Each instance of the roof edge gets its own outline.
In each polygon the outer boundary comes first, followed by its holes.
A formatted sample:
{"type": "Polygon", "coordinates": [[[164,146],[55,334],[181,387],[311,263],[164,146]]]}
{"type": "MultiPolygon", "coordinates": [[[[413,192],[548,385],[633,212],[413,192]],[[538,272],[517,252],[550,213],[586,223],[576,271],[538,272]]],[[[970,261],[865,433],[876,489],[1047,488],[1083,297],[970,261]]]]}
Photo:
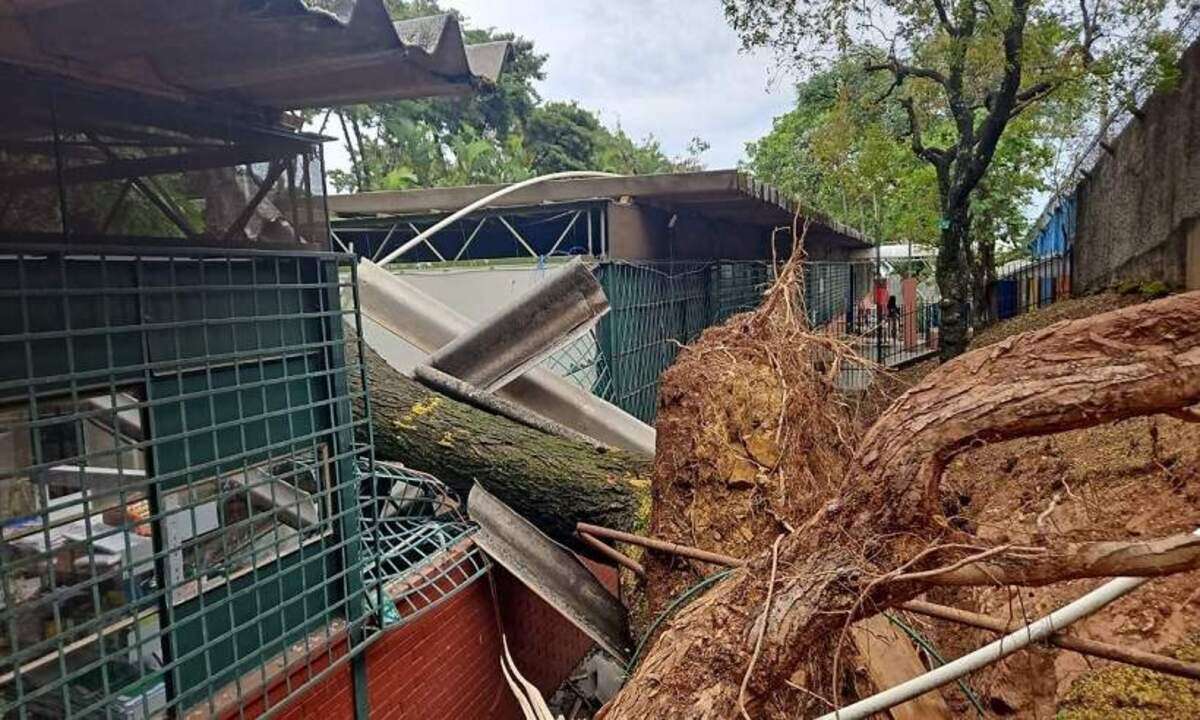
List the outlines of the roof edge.
{"type": "MultiPolygon", "coordinates": [[[[729,168],[689,172],[552,180],[514,193],[496,203],[495,208],[515,209],[557,204],[619,199],[624,196],[639,197],[734,192],[749,200],[774,207],[791,216],[799,215],[814,221],[862,247],[871,247],[874,243],[865,234],[794,198],[738,169],[729,168]]],[[[367,215],[412,217],[446,215],[505,187],[509,184],[488,184],[393,191],[383,191],[329,196],[328,203],[331,212],[345,216],[367,215]]]]}

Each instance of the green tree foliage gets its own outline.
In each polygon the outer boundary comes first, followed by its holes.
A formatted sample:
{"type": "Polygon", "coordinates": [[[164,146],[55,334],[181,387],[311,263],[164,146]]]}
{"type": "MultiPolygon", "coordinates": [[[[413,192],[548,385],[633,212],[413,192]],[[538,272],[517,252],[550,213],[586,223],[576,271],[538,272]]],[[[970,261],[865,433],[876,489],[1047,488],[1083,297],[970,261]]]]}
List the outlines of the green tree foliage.
{"type": "MultiPolygon", "coordinates": [[[[808,0],[723,0],[726,16],[747,47],[771,47],[807,70],[848,62],[856,75],[884,77],[887,110],[876,110],[879,130],[895,131],[892,112],[902,111],[905,122],[893,137],[903,137],[912,154],[932,168],[937,190],[938,230],[938,283],[942,298],[942,356],[947,359],[966,348],[969,302],[979,302],[980,278],[991,272],[995,234],[1018,223],[1012,184],[1036,182],[1028,163],[1040,161],[1036,143],[1049,126],[1083,107],[1106,107],[1126,101],[1134,78],[1142,76],[1144,68],[1168,67],[1171,43],[1161,28],[1168,0],[808,0]],[[988,238],[986,247],[978,247],[980,237],[988,238]]],[[[852,164],[861,160],[852,154],[843,161],[852,164]]]]}
{"type": "MultiPolygon", "coordinates": [[[[890,85],[883,75],[862,73],[857,60],[848,56],[830,68],[819,71],[797,85],[797,108],[775,119],[771,132],[747,146],[747,167],[761,179],[801,198],[849,225],[863,228],[880,242],[908,242],[932,247],[938,244],[940,211],[936,170],[913,153],[903,137],[909,128],[902,108],[884,99],[890,85]]],[[[972,246],[981,257],[998,252],[1007,258],[1019,254],[1030,223],[1024,211],[1038,192],[1047,189],[1047,174],[1054,157],[1046,136],[1065,131],[1049,127],[1042,114],[1017,120],[999,143],[993,164],[973,200],[972,246]]],[[[948,136],[950,128],[935,128],[937,136],[948,136]]]]}
{"type": "Polygon", "coordinates": [[[543,105],[534,109],[525,127],[525,139],[529,146],[529,153],[533,168],[539,174],[566,171],[592,169],[599,137],[604,129],[593,114],[573,103],[554,102],[543,105]]]}
{"type": "Polygon", "coordinates": [[[861,73],[851,60],[845,60],[798,83],[796,108],[776,118],[770,133],[747,145],[747,166],[755,175],[852,226],[863,228],[871,235],[889,241],[929,244],[936,243],[938,210],[936,180],[933,170],[896,139],[906,121],[901,114],[878,100],[888,90],[884,78],[861,73]]]}
{"type": "MultiPolygon", "coordinates": [[[[618,126],[614,131],[604,126],[595,114],[573,102],[542,102],[533,85],[544,77],[545,54],[537,54],[532,43],[513,34],[478,28],[464,30],[467,43],[508,40],[514,50],[496,86],[463,98],[437,98],[378,103],[328,111],[324,117],[340,126],[351,162],[351,170],[333,170],[328,174],[335,188],[342,191],[356,191],[517,181],[539,174],[569,170],[598,170],[631,174],[701,169],[699,157],[708,146],[696,139],[682,158],[670,159],[653,136],[635,142],[618,126]]],[[[394,19],[406,19],[447,12],[434,0],[387,0],[387,6],[394,19]]]]}

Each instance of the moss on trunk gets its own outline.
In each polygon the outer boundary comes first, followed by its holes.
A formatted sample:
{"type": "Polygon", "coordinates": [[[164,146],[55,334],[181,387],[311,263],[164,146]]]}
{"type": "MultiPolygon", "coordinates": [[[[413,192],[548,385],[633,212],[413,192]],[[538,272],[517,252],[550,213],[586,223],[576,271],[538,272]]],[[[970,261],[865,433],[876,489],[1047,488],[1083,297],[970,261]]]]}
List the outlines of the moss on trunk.
{"type": "Polygon", "coordinates": [[[395,370],[379,355],[367,347],[366,366],[376,456],[433,474],[465,498],[473,482],[477,482],[556,540],[574,545],[573,534],[577,521],[633,531],[644,527],[649,507],[649,476],[651,459],[618,450],[599,448],[548,434],[472,407],[436,392],[395,370]]]}

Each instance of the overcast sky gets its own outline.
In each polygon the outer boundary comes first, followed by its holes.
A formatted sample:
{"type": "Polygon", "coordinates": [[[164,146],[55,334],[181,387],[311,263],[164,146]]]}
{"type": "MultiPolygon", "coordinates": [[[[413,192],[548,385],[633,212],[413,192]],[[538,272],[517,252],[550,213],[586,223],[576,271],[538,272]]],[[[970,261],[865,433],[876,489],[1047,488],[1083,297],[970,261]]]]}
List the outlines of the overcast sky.
{"type": "Polygon", "coordinates": [[[738,38],[726,23],[718,0],[446,0],[442,4],[464,12],[470,25],[513,31],[533,41],[536,49],[549,55],[545,80],[536,88],[546,100],[574,100],[594,111],[610,126],[618,123],[637,140],[653,132],[670,156],[682,153],[692,137],[699,136],[712,145],[703,159],[710,168],[730,167],[743,157],[744,143],[757,138],[770,128],[772,118],[790,108],[793,96],[789,78],[779,76],[769,54],[740,54],[738,38]]]}
{"type": "MultiPolygon", "coordinates": [[[[637,140],[653,133],[669,156],[682,155],[692,137],[704,138],[712,147],[701,159],[711,169],[732,167],[744,157],[744,145],[770,130],[772,118],[790,109],[794,96],[791,79],[780,75],[769,53],[741,54],[737,37],[726,23],[718,0],[443,0],[442,5],[464,12],[470,25],[514,32],[533,41],[537,50],[549,56],[545,68],[547,77],[536,88],[545,100],[574,100],[596,113],[611,127],[618,123],[637,140]]],[[[349,161],[341,142],[326,144],[327,167],[348,169],[349,161]]],[[[335,122],[325,129],[328,135],[340,136],[335,122]]]]}

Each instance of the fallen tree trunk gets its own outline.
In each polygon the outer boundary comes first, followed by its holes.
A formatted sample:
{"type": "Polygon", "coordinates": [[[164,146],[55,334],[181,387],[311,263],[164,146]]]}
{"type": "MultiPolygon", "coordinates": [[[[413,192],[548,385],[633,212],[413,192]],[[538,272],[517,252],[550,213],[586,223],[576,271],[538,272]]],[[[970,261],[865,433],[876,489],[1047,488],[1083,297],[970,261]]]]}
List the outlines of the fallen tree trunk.
{"type": "MultiPolygon", "coordinates": [[[[952,458],[976,445],[1088,427],[1136,416],[1172,412],[1200,402],[1200,293],[1189,293],[1017,336],[946,363],[894,403],[863,438],[844,484],[823,499],[823,509],[779,546],[779,576],[768,615],[762,616],[771,556],[763,553],[683,611],[667,628],[604,715],[607,720],[642,718],[730,718],[740,714],[739,686],[750,668],[745,705],[753,717],[795,717],[797,708],[828,711],[828,704],[813,705],[814,694],[838,705],[836,671],[843,633],[850,623],[913,598],[935,584],[940,566],[1002,568],[1009,579],[1045,582],[1089,575],[1100,562],[1106,571],[1157,575],[1200,567],[1200,553],[1175,539],[1145,543],[1145,552],[1108,552],[1116,546],[998,548],[951,527],[939,510],[941,471],[952,458]],[[754,668],[749,667],[758,624],[763,626],[762,648],[754,668]],[[807,679],[804,691],[792,689],[785,681],[793,676],[807,679]],[[1157,553],[1166,558],[1162,564],[1144,561],[1157,553]]],[[[982,580],[985,572],[963,571],[982,580]]]]}
{"type": "Polygon", "coordinates": [[[465,498],[475,481],[559,542],[578,547],[573,532],[578,521],[627,530],[643,528],[648,504],[650,459],[625,452],[558,437],[478,409],[431,390],[392,368],[383,358],[367,346],[365,363],[371,408],[373,437],[376,457],[397,462],[434,475],[465,498]]]}

